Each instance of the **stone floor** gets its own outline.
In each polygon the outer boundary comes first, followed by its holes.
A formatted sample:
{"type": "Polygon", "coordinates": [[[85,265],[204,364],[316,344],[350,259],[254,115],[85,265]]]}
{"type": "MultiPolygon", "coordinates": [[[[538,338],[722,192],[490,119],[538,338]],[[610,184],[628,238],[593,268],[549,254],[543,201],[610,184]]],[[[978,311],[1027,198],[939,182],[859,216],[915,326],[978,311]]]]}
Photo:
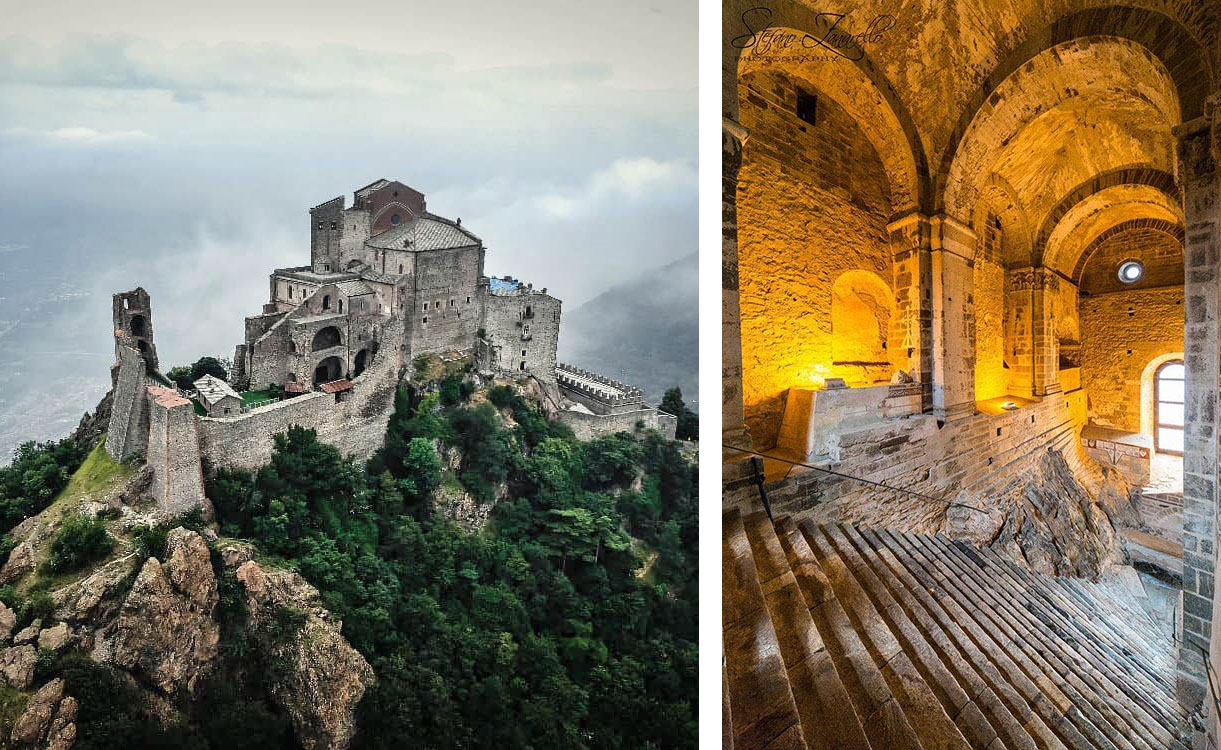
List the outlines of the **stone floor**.
{"type": "Polygon", "coordinates": [[[809,748],[876,750],[998,748],[1184,748],[1177,734],[1180,712],[1174,697],[1175,666],[1172,643],[1149,618],[1136,572],[1128,568],[1098,582],[1038,575],[993,553],[935,535],[906,534],[857,526],[798,524],[785,517],[772,524],[762,512],[743,516],[735,510],[723,514],[723,639],[728,731],[734,750],[809,748]]]}

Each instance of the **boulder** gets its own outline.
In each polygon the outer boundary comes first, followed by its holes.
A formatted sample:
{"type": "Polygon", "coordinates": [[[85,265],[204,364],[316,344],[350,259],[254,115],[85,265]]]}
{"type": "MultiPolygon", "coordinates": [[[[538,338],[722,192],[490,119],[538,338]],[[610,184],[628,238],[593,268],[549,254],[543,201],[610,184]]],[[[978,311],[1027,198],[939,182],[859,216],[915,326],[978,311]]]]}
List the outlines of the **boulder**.
{"type": "Polygon", "coordinates": [[[208,548],[199,534],[178,527],[168,534],[166,562],[162,564],[154,557],[145,561],[117,616],[95,639],[92,655],[95,660],[112,663],[127,670],[166,695],[182,690],[193,692],[200,678],[217,656],[220,631],[213,615],[218,599],[216,580],[211,565],[208,548]]]}
{"type": "Polygon", "coordinates": [[[5,565],[0,571],[0,585],[13,583],[35,569],[33,548],[29,542],[22,542],[11,551],[5,565]]]}
{"type": "Polygon", "coordinates": [[[237,568],[236,577],[244,589],[251,627],[258,629],[281,610],[291,610],[305,615],[299,634],[282,642],[265,645],[273,650],[272,658],[287,666],[272,677],[269,689],[272,700],[289,716],[299,741],[306,750],[341,749],[349,746],[354,730],[356,706],[374,678],[372,667],[341,635],[341,622],[330,618],[315,589],[297,574],[290,571],[265,569],[254,561],[246,561],[237,568]]]}
{"type": "Polygon", "coordinates": [[[37,650],[33,645],[27,644],[19,646],[10,647],[0,652],[0,671],[9,685],[19,690],[26,690],[32,682],[35,663],[37,658],[37,650]]]}
{"type": "Polygon", "coordinates": [[[41,745],[46,737],[64,694],[65,683],[61,678],[55,678],[39,689],[29,700],[24,711],[15,723],[11,737],[14,744],[21,746],[41,745]]]}
{"type": "Polygon", "coordinates": [[[68,646],[72,639],[72,631],[66,623],[60,623],[49,628],[42,629],[38,636],[38,648],[59,652],[68,646]]]}
{"type": "Polygon", "coordinates": [[[14,611],[2,603],[0,603],[0,642],[6,641],[11,634],[16,622],[16,615],[14,611]]]}
{"type": "Polygon", "coordinates": [[[14,636],[12,641],[14,645],[21,645],[33,643],[37,640],[42,624],[42,619],[35,619],[31,625],[20,631],[14,636]]]}

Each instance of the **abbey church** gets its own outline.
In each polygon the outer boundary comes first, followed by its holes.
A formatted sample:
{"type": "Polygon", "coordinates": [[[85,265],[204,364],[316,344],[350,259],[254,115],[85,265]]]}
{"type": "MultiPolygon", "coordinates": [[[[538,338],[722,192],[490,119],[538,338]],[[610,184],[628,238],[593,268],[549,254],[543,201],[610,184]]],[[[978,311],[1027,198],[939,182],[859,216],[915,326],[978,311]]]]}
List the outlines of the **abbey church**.
{"type": "Polygon", "coordinates": [[[934,3],[855,1],[833,7],[789,0],[761,3],[726,0],[723,12],[723,351],[723,745],[738,748],[1215,748],[1221,740],[1221,622],[1216,610],[1221,268],[1221,7],[1213,0],[940,0],[934,3]]]}
{"type": "Polygon", "coordinates": [[[208,504],[204,491],[205,473],[221,468],[258,469],[273,455],[273,436],[295,426],[313,429],[321,440],[363,460],[382,445],[398,387],[424,387],[420,369],[430,363],[462,370],[487,382],[513,382],[534,392],[548,417],[568,425],[580,440],[613,433],[653,430],[673,439],[678,418],[645,404],[642,390],[616,379],[557,361],[561,300],[512,277],[485,277],[483,241],[462,224],[427,211],[424,195],[400,182],[381,179],[356,191],[351,208],[341,195],[310,210],[310,264],[271,272],[268,301],[246,321],[227,381],[207,374],[185,388],[163,375],[154,338],[151,296],[142,288],[113,295],[115,361],[111,369],[113,393],[105,450],[118,461],[139,455],[152,471],[150,493],[170,516],[208,504]]]}

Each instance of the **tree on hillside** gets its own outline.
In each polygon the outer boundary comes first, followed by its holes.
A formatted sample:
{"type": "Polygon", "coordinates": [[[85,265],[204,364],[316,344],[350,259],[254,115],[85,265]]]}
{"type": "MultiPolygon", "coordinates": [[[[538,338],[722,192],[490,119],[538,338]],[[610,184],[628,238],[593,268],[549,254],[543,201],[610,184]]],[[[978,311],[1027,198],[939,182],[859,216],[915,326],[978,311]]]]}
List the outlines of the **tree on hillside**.
{"type": "Polygon", "coordinates": [[[184,389],[192,389],[195,381],[207,374],[214,376],[222,380],[227,380],[228,374],[224,365],[218,358],[210,356],[203,356],[190,366],[177,366],[167,372],[166,376],[180,387],[184,389]]]}
{"type": "Polygon", "coordinates": [[[678,419],[675,437],[680,440],[698,440],[698,414],[686,407],[682,397],[681,389],[677,386],[666,390],[659,408],[660,410],[673,415],[678,419]]]}

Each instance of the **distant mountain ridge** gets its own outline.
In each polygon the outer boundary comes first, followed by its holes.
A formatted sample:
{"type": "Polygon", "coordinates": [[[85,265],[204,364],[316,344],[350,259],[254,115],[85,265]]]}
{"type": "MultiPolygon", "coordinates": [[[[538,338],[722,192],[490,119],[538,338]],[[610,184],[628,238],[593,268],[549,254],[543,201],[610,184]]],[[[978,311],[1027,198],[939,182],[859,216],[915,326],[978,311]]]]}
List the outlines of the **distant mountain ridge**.
{"type": "Polygon", "coordinates": [[[563,314],[559,344],[559,360],[640,386],[649,404],[657,404],[667,388],[680,385],[687,405],[697,410],[698,380],[698,254],[692,253],[682,259],[640,275],[634,280],[616,285],[589,301],[563,314]]]}

